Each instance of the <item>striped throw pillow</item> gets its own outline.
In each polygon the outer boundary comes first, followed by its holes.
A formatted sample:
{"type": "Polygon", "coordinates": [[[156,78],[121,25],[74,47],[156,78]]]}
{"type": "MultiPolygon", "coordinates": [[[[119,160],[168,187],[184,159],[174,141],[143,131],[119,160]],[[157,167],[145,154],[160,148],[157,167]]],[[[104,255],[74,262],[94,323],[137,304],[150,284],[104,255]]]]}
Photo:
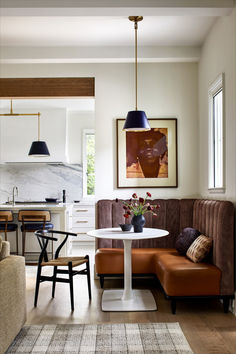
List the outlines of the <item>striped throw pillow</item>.
{"type": "Polygon", "coordinates": [[[188,249],[186,255],[189,259],[195,263],[201,262],[209,253],[212,247],[213,241],[213,239],[204,235],[200,235],[200,236],[195,239],[195,240],[188,249]]]}

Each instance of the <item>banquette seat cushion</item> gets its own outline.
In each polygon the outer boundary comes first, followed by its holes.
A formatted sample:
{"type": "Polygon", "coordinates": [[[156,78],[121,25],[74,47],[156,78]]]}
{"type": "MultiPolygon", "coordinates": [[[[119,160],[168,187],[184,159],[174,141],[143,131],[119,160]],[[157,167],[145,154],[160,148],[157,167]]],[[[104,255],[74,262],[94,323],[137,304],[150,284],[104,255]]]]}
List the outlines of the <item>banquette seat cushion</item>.
{"type": "Polygon", "coordinates": [[[161,283],[165,293],[171,296],[203,296],[218,295],[220,291],[221,272],[219,268],[212,264],[203,262],[204,263],[194,263],[186,257],[179,254],[176,250],[171,250],[173,251],[156,254],[155,263],[156,274],[161,283]]]}

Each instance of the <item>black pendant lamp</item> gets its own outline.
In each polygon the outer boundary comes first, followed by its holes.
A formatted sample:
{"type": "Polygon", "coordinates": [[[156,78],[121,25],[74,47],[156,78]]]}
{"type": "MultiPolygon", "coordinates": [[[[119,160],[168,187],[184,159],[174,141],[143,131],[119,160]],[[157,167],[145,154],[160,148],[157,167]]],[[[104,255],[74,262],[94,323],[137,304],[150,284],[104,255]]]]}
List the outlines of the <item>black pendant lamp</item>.
{"type": "Polygon", "coordinates": [[[123,129],[123,130],[128,131],[146,131],[151,129],[145,112],[140,110],[138,110],[137,105],[137,56],[137,36],[138,22],[143,20],[143,16],[129,16],[129,20],[133,22],[134,22],[135,36],[135,91],[136,89],[135,96],[136,100],[135,101],[135,110],[131,111],[128,112],[125,123],[123,129]]]}
{"type": "Polygon", "coordinates": [[[40,157],[50,156],[50,154],[47,145],[45,141],[40,141],[40,113],[38,113],[38,141],[36,141],[32,142],[32,144],[30,150],[28,154],[29,156],[40,157]]]}

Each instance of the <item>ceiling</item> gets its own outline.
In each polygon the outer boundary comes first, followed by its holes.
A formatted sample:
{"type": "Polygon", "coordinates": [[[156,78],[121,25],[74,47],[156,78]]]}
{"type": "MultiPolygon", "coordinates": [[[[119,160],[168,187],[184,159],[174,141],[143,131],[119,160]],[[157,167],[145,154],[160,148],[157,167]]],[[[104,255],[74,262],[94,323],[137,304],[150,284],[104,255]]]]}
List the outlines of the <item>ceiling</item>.
{"type": "Polygon", "coordinates": [[[200,54],[200,49],[210,29],[219,17],[229,15],[235,5],[235,0],[118,0],[36,0],[32,1],[24,0],[0,0],[0,63],[63,63],[90,62],[129,62],[133,59],[134,35],[133,24],[128,19],[128,15],[143,15],[144,19],[139,25],[138,37],[139,59],[144,62],[193,61],[198,61],[200,54]]]}
{"type": "MultiPolygon", "coordinates": [[[[67,17],[63,16],[59,17],[44,16],[36,17],[20,16],[2,17],[1,19],[0,32],[0,42],[2,46],[43,46],[47,47],[64,46],[131,46],[134,42],[134,35],[133,24],[125,17],[104,16],[96,17],[67,17]]],[[[206,35],[217,17],[201,16],[146,16],[139,25],[139,46],[200,46],[203,42],[206,35]]]]}

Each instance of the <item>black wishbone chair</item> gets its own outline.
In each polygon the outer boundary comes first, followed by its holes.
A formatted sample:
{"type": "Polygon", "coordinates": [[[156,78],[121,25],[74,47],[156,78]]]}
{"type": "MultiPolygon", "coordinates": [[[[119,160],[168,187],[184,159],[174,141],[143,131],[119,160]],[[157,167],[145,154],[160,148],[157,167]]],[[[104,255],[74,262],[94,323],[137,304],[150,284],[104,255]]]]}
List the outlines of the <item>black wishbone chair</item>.
{"type": "Polygon", "coordinates": [[[41,252],[39,257],[38,264],[35,293],[34,306],[37,306],[38,295],[40,283],[46,281],[52,281],[52,296],[54,299],[56,282],[70,283],[71,310],[74,311],[73,279],[73,276],[78,274],[87,275],[88,291],[90,301],[91,299],[91,288],[90,275],[89,256],[87,255],[84,257],[59,257],[59,254],[62,248],[65,244],[69,236],[77,236],[77,234],[64,231],[48,230],[39,230],[35,232],[35,233],[41,248],[41,252]],[[47,250],[48,242],[51,241],[57,241],[58,239],[52,236],[55,234],[65,235],[64,239],[58,247],[55,252],[55,256],[53,260],[48,260],[47,250]],[[50,266],[54,267],[53,276],[45,276],[41,275],[41,271],[43,266],[50,266]],[[81,270],[73,270],[73,268],[83,264],[86,264],[86,268],[81,270]],[[58,278],[56,274],[67,274],[70,276],[67,278],[58,278]],[[66,265],[69,269],[58,269],[58,267],[65,267],[66,265]]]}

